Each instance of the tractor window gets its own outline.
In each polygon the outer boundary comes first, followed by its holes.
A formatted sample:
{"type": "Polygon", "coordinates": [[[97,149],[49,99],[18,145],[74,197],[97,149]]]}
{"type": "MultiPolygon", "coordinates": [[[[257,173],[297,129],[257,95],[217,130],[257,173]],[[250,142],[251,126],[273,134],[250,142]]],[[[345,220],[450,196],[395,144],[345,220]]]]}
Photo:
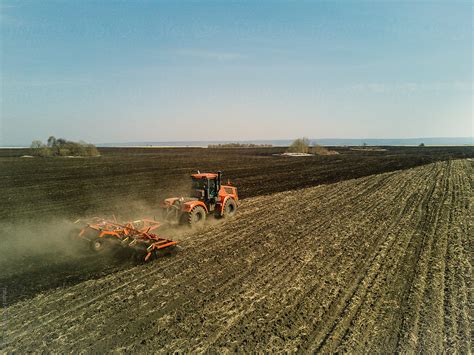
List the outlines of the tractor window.
{"type": "Polygon", "coordinates": [[[210,180],[209,181],[209,191],[210,197],[216,197],[218,192],[217,189],[216,184],[216,180],[212,179],[210,180]]]}
{"type": "Polygon", "coordinates": [[[204,190],[206,187],[206,179],[193,179],[192,184],[192,188],[195,189],[200,190],[204,190]]]}

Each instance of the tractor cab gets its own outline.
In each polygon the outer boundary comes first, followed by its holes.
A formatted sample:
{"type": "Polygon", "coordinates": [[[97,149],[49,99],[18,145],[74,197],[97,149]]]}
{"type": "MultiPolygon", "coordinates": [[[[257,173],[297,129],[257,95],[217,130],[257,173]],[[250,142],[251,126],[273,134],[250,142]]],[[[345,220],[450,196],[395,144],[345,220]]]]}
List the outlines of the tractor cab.
{"type": "Polygon", "coordinates": [[[182,223],[187,223],[191,225],[196,225],[204,221],[207,215],[211,214],[217,217],[231,217],[235,214],[238,204],[238,197],[237,188],[228,184],[222,186],[222,174],[220,171],[216,173],[203,173],[191,174],[192,181],[190,198],[178,197],[165,199],[162,204],[166,220],[176,220],[182,223]]]}
{"type": "Polygon", "coordinates": [[[203,174],[199,173],[191,175],[192,181],[192,196],[193,196],[204,202],[209,201],[209,202],[214,201],[218,198],[218,195],[220,187],[220,173],[216,174],[212,173],[203,174]]]}

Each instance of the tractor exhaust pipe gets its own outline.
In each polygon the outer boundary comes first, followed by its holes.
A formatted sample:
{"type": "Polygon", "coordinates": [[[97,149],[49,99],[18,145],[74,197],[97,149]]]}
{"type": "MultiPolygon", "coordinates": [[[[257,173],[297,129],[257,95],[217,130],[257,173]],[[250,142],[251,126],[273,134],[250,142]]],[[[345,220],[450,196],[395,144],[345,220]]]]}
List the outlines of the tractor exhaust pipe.
{"type": "Polygon", "coordinates": [[[217,178],[217,190],[218,192],[221,186],[221,183],[222,171],[219,170],[217,173],[218,177],[217,178]]]}

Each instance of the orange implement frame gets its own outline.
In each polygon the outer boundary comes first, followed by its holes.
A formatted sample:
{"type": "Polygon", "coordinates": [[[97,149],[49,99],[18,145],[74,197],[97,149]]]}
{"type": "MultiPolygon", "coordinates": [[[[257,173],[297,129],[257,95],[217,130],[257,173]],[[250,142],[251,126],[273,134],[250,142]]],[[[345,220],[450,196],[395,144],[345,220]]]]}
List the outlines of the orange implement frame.
{"type": "MultiPolygon", "coordinates": [[[[150,232],[160,227],[160,222],[148,219],[142,219],[122,224],[97,217],[95,217],[81,229],[78,236],[91,242],[98,239],[106,239],[118,245],[145,252],[144,261],[148,261],[153,254],[158,250],[173,246],[177,244],[177,242],[159,236],[150,232]]],[[[79,219],[76,223],[80,223],[79,219]]]]}

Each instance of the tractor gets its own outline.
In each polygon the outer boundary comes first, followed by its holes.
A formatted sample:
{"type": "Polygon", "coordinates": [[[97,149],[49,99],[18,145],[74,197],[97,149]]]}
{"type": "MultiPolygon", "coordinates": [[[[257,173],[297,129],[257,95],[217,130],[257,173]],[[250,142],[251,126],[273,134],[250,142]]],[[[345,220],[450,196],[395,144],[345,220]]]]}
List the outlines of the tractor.
{"type": "MultiPolygon", "coordinates": [[[[88,242],[91,250],[97,253],[113,250],[117,250],[121,247],[133,251],[135,256],[145,261],[174,249],[177,243],[154,233],[162,224],[154,219],[142,219],[129,222],[118,222],[114,216],[113,221],[97,217],[87,221],[77,220],[78,228],[73,231],[72,236],[88,242]]],[[[235,215],[238,204],[237,188],[229,184],[221,185],[222,174],[220,171],[216,173],[199,173],[191,175],[192,181],[191,197],[181,197],[167,198],[162,202],[161,207],[164,214],[164,222],[178,223],[193,226],[198,226],[204,223],[208,215],[213,215],[218,218],[229,218],[235,215]]]]}
{"type": "Polygon", "coordinates": [[[163,211],[165,220],[169,222],[175,222],[193,227],[201,225],[205,222],[207,216],[212,215],[218,218],[229,218],[235,215],[238,205],[238,197],[237,188],[228,183],[227,185],[222,185],[222,172],[212,173],[201,173],[199,172],[191,175],[192,182],[191,197],[178,197],[168,198],[164,200],[161,207],[163,211]]]}

